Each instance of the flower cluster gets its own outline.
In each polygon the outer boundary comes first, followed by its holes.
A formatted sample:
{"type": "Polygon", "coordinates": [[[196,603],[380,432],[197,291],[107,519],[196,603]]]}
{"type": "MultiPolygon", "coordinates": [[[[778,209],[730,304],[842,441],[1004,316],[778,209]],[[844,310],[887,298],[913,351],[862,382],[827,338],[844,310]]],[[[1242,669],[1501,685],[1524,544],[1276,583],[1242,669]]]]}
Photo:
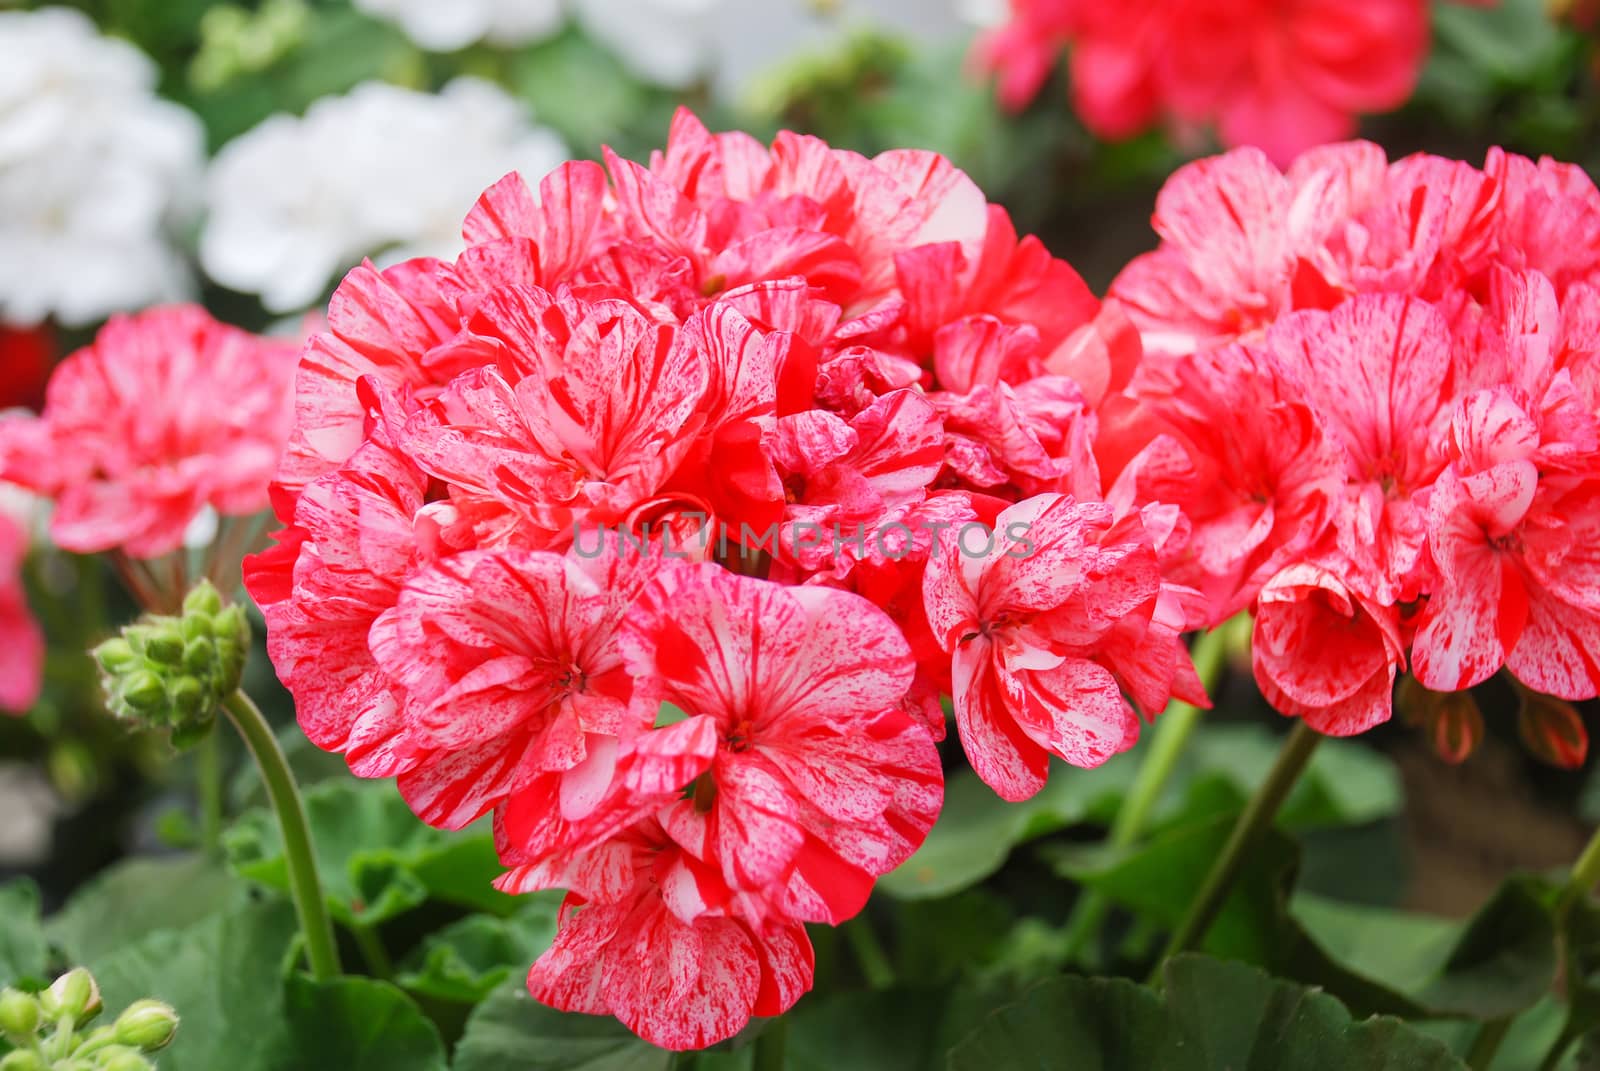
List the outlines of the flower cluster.
{"type": "Polygon", "coordinates": [[[421,819],[455,829],[492,812],[508,890],[568,889],[559,935],[528,979],[535,996],[559,1008],[613,1014],[660,1046],[701,1048],[787,1007],[811,984],[806,922],[839,923],[860,911],[876,879],[915,850],[940,810],[946,695],[975,769],[1006,798],[1023,799],[1044,785],[1049,755],[1090,766],[1127,747],[1172,694],[1205,701],[1179,635],[1204,613],[1199,594],[1162,576],[1187,543],[1187,523],[1172,506],[1103,493],[1095,450],[1100,406],[1128,385],[1140,356],[1135,332],[939,155],[908,150],[867,158],[786,132],[767,147],[742,134],[712,134],[685,111],[647,167],[620,158],[564,164],[532,189],[514,173],[488,189],[466,218],[461,256],[352,271],[301,358],[294,427],[275,488],[280,543],[247,563],[247,582],[267,618],[269,650],[308,737],[365,777],[392,777],[421,819]]]}
{"type": "Polygon", "coordinates": [[[170,236],[197,181],[202,155],[202,133],[198,120],[182,108],[154,96],[158,70],[148,58],[126,42],[101,35],[87,16],[63,6],[41,11],[0,11],[0,69],[7,73],[0,94],[0,280],[0,320],[27,326],[52,317],[70,325],[89,324],[109,313],[179,296],[189,286],[187,272],[170,236]]]}
{"type": "Polygon", "coordinates": [[[134,558],[153,558],[182,547],[186,530],[207,508],[224,515],[248,515],[265,509],[269,479],[289,429],[296,348],[291,342],[260,338],[217,322],[196,305],[156,307],[138,315],[113,317],[90,345],[66,358],[52,373],[42,415],[11,414],[0,419],[0,477],[55,501],[50,530],[56,545],[79,554],[118,550],[134,558]]]}
{"type": "Polygon", "coordinates": [[[1102,3],[1095,0],[1011,0],[1011,20],[979,41],[975,55],[981,66],[998,73],[1001,102],[1017,110],[1037,96],[1064,49],[1071,48],[1071,89],[1076,113],[1101,137],[1124,139],[1164,120],[1182,127],[1214,125],[1226,145],[1257,145],[1281,163],[1312,146],[1350,136],[1357,114],[1395,109],[1408,98],[1418,78],[1428,44],[1428,4],[1422,0],[1368,0],[1354,4],[1331,0],[1158,0],[1133,4],[1102,3]]]}
{"type": "Polygon", "coordinates": [[[1483,168],[1421,154],[1391,163],[1374,144],[1354,142],[1313,149],[1282,173],[1256,150],[1241,149],[1182,168],[1161,193],[1155,220],[1162,247],[1130,264],[1110,290],[1141,330],[1148,352],[1130,389],[1147,442],[1120,474],[1132,494],[1180,504],[1194,527],[1192,540],[1171,575],[1207,593],[1214,620],[1254,607],[1256,679],[1274,704],[1326,733],[1354,734],[1390,717],[1392,682],[1408,667],[1427,689],[1444,694],[1472,687],[1504,667],[1532,691],[1575,701],[1600,690],[1600,419],[1600,193],[1579,168],[1491,150],[1483,168]]]}

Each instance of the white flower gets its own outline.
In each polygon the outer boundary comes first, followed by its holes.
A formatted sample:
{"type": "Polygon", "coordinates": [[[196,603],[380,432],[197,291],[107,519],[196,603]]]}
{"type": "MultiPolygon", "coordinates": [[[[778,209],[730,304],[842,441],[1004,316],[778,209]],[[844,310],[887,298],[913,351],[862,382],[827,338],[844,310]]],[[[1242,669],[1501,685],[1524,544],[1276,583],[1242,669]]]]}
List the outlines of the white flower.
{"type": "Polygon", "coordinates": [[[333,278],[369,255],[385,253],[385,261],[423,255],[450,257],[461,249],[460,222],[483,190],[513,169],[536,180],[568,157],[557,135],[530,122],[522,106],[498,87],[478,79],[458,77],[435,96],[377,82],[360,85],[344,96],[318,99],[302,117],[276,114],[222,148],[206,180],[208,217],[200,242],[201,263],[211,277],[231,288],[260,294],[265,305],[275,313],[303,309],[320,299],[333,278]]]}
{"type": "Polygon", "coordinates": [[[480,41],[517,47],[553,36],[561,31],[571,17],[586,33],[615,53],[624,65],[645,81],[676,87],[687,85],[706,71],[712,12],[741,0],[353,0],[357,9],[397,23],[418,46],[435,51],[452,51],[480,41]]]}
{"type": "Polygon", "coordinates": [[[363,12],[396,22],[418,46],[433,51],[452,51],[483,40],[506,45],[519,45],[551,36],[561,28],[565,19],[563,0],[354,0],[354,6],[363,12]]]}
{"type": "Polygon", "coordinates": [[[77,11],[54,8],[31,12],[0,12],[0,319],[24,325],[53,316],[67,325],[85,325],[115,311],[135,308],[186,293],[189,281],[186,266],[170,242],[170,231],[193,197],[201,164],[203,135],[197,119],[179,106],[152,95],[158,73],[149,59],[128,43],[100,36],[90,20],[77,11]]]}

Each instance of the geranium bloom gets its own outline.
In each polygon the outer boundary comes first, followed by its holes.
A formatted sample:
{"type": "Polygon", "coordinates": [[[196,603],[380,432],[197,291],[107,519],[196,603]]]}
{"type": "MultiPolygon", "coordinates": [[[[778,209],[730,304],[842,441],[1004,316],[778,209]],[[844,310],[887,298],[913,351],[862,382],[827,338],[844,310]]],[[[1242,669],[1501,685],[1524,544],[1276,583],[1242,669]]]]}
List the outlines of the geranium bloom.
{"type": "Polygon", "coordinates": [[[1205,701],[1180,636],[1201,621],[1203,596],[1162,576],[1182,557],[1190,528],[1176,508],[1124,488],[1115,508],[1104,504],[1095,442],[1101,409],[1128,410],[1139,350],[1134,329],[936,153],[892,152],[869,159],[785,132],[766,147],[741,134],[713,134],[685,111],[647,167],[618,157],[563,164],[536,184],[508,174],[468,211],[459,257],[354,269],[334,293],[325,330],[306,345],[296,383],[295,422],[274,489],[280,545],[247,562],[247,583],[268,620],[268,647],[308,736],[366,777],[393,777],[424,821],[456,828],[491,811],[507,891],[568,890],[557,944],[532,969],[529,989],[558,1008],[614,1014],[651,1041],[673,1048],[706,1046],[792,1004],[811,982],[804,923],[838,924],[860,911],[876,880],[920,845],[942,802],[943,694],[953,695],[973,764],[1009,796],[1041,775],[1047,747],[1088,765],[1133,742],[1139,720],[1123,690],[1151,717],[1173,696],[1205,701]],[[1039,562],[992,561],[969,578],[940,556],[959,530],[1047,513],[1039,562]],[[993,644],[973,645],[953,617],[971,618],[993,644]],[[1024,724],[1043,742],[1003,749],[1024,724]],[[1034,490],[1046,494],[1017,515],[1003,511],[1034,490]],[[1034,598],[1040,621],[1012,612],[1034,598]]]}
{"type": "Polygon", "coordinates": [[[1389,111],[1403,103],[1415,84],[1427,46],[1427,6],[1419,0],[1381,0],[1355,5],[1322,0],[1172,0],[1133,5],[1108,5],[1085,0],[1012,0],[1013,21],[980,41],[977,55],[984,66],[999,71],[1001,99],[1009,108],[1022,108],[1039,92],[1062,49],[1070,47],[1072,92],[1076,110],[1090,129],[1103,137],[1124,139],[1160,121],[1214,125],[1227,145],[1256,145],[1283,163],[1305,148],[1350,135],[1358,113],[1389,111]]]}
{"type": "Polygon", "coordinates": [[[1194,531],[1170,573],[1209,595],[1213,621],[1248,606],[1256,612],[1255,675],[1271,702],[1328,733],[1355,733],[1388,718],[1392,680],[1409,665],[1422,685],[1442,694],[1473,686],[1503,668],[1537,692],[1569,699],[1593,697],[1600,684],[1593,654],[1600,630],[1589,548],[1600,523],[1600,400],[1596,396],[1600,301],[1591,283],[1600,259],[1582,240],[1600,218],[1600,191],[1578,170],[1492,150],[1483,169],[1422,154],[1389,164],[1375,145],[1355,143],[1313,149],[1281,173],[1254,150],[1238,150],[1182,170],[1163,193],[1156,219],[1163,246],[1132,264],[1112,286],[1158,359],[1143,363],[1126,393],[1114,499],[1121,507],[1155,498],[1183,505],[1194,531]]]}
{"type": "Polygon", "coordinates": [[[876,876],[899,864],[921,841],[939,809],[942,779],[936,752],[926,730],[897,708],[911,674],[908,652],[891,620],[861,598],[819,588],[785,588],[706,565],[670,568],[644,592],[627,625],[628,664],[658,697],[690,715],[689,720],[649,734],[674,738],[687,762],[674,800],[652,795],[651,789],[673,784],[635,773],[631,758],[649,737],[622,744],[614,778],[633,788],[593,808],[599,826],[641,797],[656,808],[624,830],[589,839],[545,862],[528,858],[529,829],[548,826],[547,811],[527,812],[520,800],[507,810],[500,832],[507,858],[522,862],[500,886],[518,891],[558,884],[571,889],[555,944],[533,967],[528,983],[535,996],[564,1010],[610,1012],[657,1045],[677,1049],[703,1047],[737,1033],[751,1016],[782,1013],[811,985],[811,949],[802,921],[842,922],[860,910],[876,876]]]}
{"type": "Polygon", "coordinates": [[[410,575],[395,604],[375,621],[368,637],[373,656],[401,706],[395,751],[407,753],[398,786],[420,818],[448,828],[463,828],[536,776],[569,771],[585,762],[597,742],[626,734],[630,722],[651,723],[654,707],[640,718],[631,717],[632,681],[625,672],[616,634],[651,559],[607,554],[592,559],[510,549],[460,553],[410,575]]]}
{"type": "Polygon", "coordinates": [[[21,572],[28,547],[27,533],[10,517],[0,512],[0,711],[18,714],[28,712],[37,698],[41,687],[45,651],[43,637],[28,607],[21,572]]]}
{"type": "Polygon", "coordinates": [[[694,792],[662,813],[662,824],[691,855],[717,868],[745,916],[759,921],[771,913],[807,921],[841,922],[859,912],[875,877],[898,865],[918,846],[939,812],[943,776],[928,732],[899,709],[913,671],[909,649],[891,619],[856,594],[811,587],[785,588],[705,564],[672,570],[645,591],[627,625],[628,662],[662,699],[689,713],[711,715],[722,745],[694,792]]]}
{"type": "Polygon", "coordinates": [[[119,549],[136,558],[154,557],[181,547],[186,528],[206,506],[224,515],[247,515],[266,508],[268,484],[290,424],[290,386],[296,349],[292,342],[264,339],[214,321],[198,306],[173,306],[110,320],[90,346],[68,357],[54,370],[42,415],[0,423],[0,476],[56,501],[50,534],[61,547],[81,554],[119,549]]]}
{"type": "Polygon", "coordinates": [[[716,874],[677,843],[657,820],[641,823],[615,843],[629,883],[625,894],[613,900],[592,903],[576,891],[564,903],[555,944],[532,966],[527,983],[534,998],[563,1011],[613,1015],[646,1040],[669,1050],[705,1049],[739,1032],[753,1016],[775,1016],[785,1011],[812,985],[812,946],[800,921],[778,920],[757,924],[707,909],[707,889],[719,886],[716,874]]]}
{"type": "Polygon", "coordinates": [[[931,560],[924,587],[928,620],[944,648],[951,653],[957,723],[973,769],[1006,800],[1028,799],[1045,785],[1050,754],[1089,768],[1134,744],[1141,726],[1112,669],[1096,658],[1095,645],[1130,617],[1150,622],[1162,585],[1154,548],[1136,522],[1114,527],[1111,509],[1100,503],[1077,503],[1061,496],[1039,496],[1001,511],[987,546],[980,554],[964,548],[960,532],[931,560]]]}

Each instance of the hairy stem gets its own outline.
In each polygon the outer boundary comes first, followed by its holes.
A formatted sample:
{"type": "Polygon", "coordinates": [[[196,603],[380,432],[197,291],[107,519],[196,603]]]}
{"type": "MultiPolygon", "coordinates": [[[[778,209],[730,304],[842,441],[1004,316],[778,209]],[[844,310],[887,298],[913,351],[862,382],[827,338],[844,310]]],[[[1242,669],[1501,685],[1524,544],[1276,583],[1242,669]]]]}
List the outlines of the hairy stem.
{"type": "Polygon", "coordinates": [[[282,835],[291,894],[305,942],[311,974],[320,982],[338,977],[340,967],[333,929],[318,876],[306,814],[297,784],[265,718],[242,689],[224,700],[224,707],[254,757],[261,774],[282,835]]]}

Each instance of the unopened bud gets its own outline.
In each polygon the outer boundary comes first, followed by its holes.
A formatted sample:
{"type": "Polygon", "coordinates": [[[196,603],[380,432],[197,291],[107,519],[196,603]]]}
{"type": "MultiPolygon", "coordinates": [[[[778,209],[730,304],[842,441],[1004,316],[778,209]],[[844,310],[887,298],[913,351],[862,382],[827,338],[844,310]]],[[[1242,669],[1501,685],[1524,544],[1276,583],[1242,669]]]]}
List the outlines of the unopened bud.
{"type": "Polygon", "coordinates": [[[105,1050],[97,1054],[98,1060],[95,1071],[152,1071],[153,1064],[137,1052],[127,1049],[116,1049],[114,1050],[105,1050]]]}
{"type": "Polygon", "coordinates": [[[59,977],[40,997],[42,1009],[50,1019],[69,1017],[80,1024],[88,1021],[102,1009],[100,993],[94,979],[86,968],[78,967],[59,977]]]}
{"type": "Polygon", "coordinates": [[[1469,690],[1446,693],[1430,691],[1408,675],[1402,680],[1397,697],[1397,705],[1405,721],[1424,730],[1437,754],[1446,762],[1458,765],[1474,752],[1485,735],[1484,722],[1476,700],[1469,690]]]}
{"type": "Polygon", "coordinates": [[[1519,735],[1527,748],[1538,758],[1559,768],[1574,769],[1584,764],[1587,752],[1587,733],[1581,717],[1571,703],[1527,689],[1519,684],[1518,689],[1521,699],[1518,717],[1519,735]]]}
{"type": "Polygon", "coordinates": [[[25,1050],[19,1050],[10,1053],[0,1059],[0,1071],[47,1071],[46,1066],[40,1056],[36,1052],[25,1050]]]}
{"type": "Polygon", "coordinates": [[[139,658],[128,641],[124,637],[117,636],[104,642],[94,649],[93,655],[104,672],[115,674],[133,666],[139,658]]]}
{"type": "Polygon", "coordinates": [[[213,584],[208,580],[203,580],[190,590],[183,600],[182,607],[184,616],[195,614],[216,615],[224,609],[223,599],[213,584]]]}
{"type": "Polygon", "coordinates": [[[15,989],[8,988],[0,991],[0,1032],[20,1041],[33,1035],[38,1026],[40,1018],[40,1008],[38,1002],[33,996],[15,989]]]}
{"type": "Polygon", "coordinates": [[[173,623],[164,622],[151,625],[143,637],[143,648],[146,659],[164,666],[179,666],[182,662],[185,643],[181,630],[173,623]]]}
{"type": "Polygon", "coordinates": [[[128,1007],[115,1021],[115,1038],[117,1043],[149,1052],[159,1050],[170,1043],[176,1032],[179,1020],[173,1008],[159,1001],[146,999],[137,1001],[128,1007]]]}
{"type": "Polygon", "coordinates": [[[120,687],[117,691],[117,696],[132,710],[141,714],[149,714],[159,712],[166,704],[166,690],[159,676],[148,670],[138,670],[122,679],[120,687]]]}

